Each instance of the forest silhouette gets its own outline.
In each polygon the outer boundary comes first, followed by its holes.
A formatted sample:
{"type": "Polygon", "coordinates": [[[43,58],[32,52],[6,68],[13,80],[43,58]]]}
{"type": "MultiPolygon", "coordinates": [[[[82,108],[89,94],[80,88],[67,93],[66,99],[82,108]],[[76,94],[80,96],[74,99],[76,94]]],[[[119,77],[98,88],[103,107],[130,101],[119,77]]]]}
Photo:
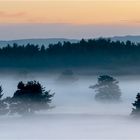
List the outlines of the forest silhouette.
{"type": "Polygon", "coordinates": [[[65,43],[50,44],[47,48],[43,45],[40,47],[37,45],[32,44],[22,45],[15,44],[0,48],[0,68],[9,68],[13,69],[18,68],[22,68],[38,70],[45,69],[52,70],[67,68],[80,68],[101,69],[119,69],[120,71],[125,67],[132,72],[132,71],[137,70],[137,72],[139,72],[140,66],[140,54],[139,56],[140,48],[140,43],[134,43],[130,41],[124,42],[116,41],[112,41],[109,39],[100,38],[98,39],[93,39],[85,40],[83,39],[77,43],[63,42],[65,43]]]}

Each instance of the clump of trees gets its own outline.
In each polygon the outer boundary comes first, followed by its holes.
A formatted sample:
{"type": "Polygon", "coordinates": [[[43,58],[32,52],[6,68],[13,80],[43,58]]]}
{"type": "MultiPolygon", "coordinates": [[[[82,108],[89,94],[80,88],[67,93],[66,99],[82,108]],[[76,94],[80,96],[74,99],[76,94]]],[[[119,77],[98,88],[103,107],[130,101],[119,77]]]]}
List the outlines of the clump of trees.
{"type": "Polygon", "coordinates": [[[99,76],[97,84],[90,86],[90,88],[94,89],[96,94],[95,93],[95,98],[97,101],[106,102],[117,102],[121,100],[121,91],[118,84],[119,82],[114,78],[110,76],[106,75],[101,75],[103,76],[99,76]]]}
{"type": "Polygon", "coordinates": [[[1,87],[0,102],[0,114],[18,114],[23,115],[32,114],[36,111],[52,108],[51,107],[49,104],[51,101],[54,94],[51,94],[50,91],[46,91],[45,89],[39,82],[35,81],[30,81],[26,83],[23,83],[22,81],[18,83],[17,89],[12,97],[8,97],[2,100],[1,98],[3,94],[2,93],[2,89],[1,87]]]}
{"type": "Polygon", "coordinates": [[[136,101],[133,103],[132,104],[134,108],[132,109],[132,113],[130,113],[134,116],[139,116],[140,114],[140,93],[138,93],[136,97],[136,101]]]}
{"type": "Polygon", "coordinates": [[[57,81],[62,82],[67,82],[65,83],[69,82],[67,83],[71,82],[74,82],[78,80],[78,79],[72,70],[66,69],[68,70],[63,71],[59,77],[57,81]]]}

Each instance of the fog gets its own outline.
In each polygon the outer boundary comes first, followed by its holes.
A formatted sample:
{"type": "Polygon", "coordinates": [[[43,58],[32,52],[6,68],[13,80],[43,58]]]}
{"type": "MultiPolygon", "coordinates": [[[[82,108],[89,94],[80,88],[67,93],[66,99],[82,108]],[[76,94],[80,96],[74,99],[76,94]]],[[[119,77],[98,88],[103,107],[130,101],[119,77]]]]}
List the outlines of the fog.
{"type": "Polygon", "coordinates": [[[94,90],[89,88],[90,85],[96,84],[98,76],[82,76],[76,75],[78,80],[71,82],[63,82],[58,80],[59,74],[54,75],[50,75],[44,74],[45,75],[35,74],[30,74],[25,76],[17,75],[1,75],[0,83],[3,88],[4,97],[12,96],[17,87],[16,87],[19,81],[24,80],[22,81],[35,80],[40,81],[43,86],[46,87],[46,90],[51,90],[52,93],[55,92],[55,95],[53,99],[51,104],[54,108],[46,111],[42,111],[38,112],[33,116],[24,117],[18,116],[0,116],[0,139],[3,140],[55,140],[85,140],[89,139],[100,140],[139,140],[140,138],[139,132],[140,126],[140,120],[134,120],[130,114],[132,110],[132,102],[134,102],[136,94],[140,91],[140,76],[113,76],[119,81],[119,85],[122,91],[122,95],[121,102],[117,103],[106,104],[95,102],[94,97],[95,93],[94,90]]]}

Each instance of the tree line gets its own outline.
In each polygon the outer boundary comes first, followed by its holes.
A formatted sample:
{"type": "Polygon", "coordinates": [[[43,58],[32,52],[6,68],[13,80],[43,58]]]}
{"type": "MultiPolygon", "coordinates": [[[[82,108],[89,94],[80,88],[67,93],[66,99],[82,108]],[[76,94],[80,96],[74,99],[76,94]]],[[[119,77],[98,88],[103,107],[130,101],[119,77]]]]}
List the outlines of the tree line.
{"type": "Polygon", "coordinates": [[[136,68],[140,68],[140,43],[133,43],[130,41],[124,42],[116,41],[112,41],[108,39],[99,38],[99,39],[82,40],[76,43],[64,42],[65,43],[50,44],[47,48],[43,45],[40,47],[37,45],[32,44],[22,45],[15,44],[0,48],[0,67],[7,68],[5,67],[12,68],[16,68],[37,69],[45,69],[78,68],[83,68],[104,69],[108,68],[111,69],[120,69],[126,67],[128,71],[130,69],[132,70],[136,68]]]}

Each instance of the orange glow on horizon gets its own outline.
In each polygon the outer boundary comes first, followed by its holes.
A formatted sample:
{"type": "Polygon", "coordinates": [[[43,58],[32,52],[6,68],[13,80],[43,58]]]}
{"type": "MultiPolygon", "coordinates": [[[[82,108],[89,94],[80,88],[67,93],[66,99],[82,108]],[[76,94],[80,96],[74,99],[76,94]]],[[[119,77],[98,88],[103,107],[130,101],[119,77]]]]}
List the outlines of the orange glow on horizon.
{"type": "Polygon", "coordinates": [[[53,23],[61,23],[82,24],[102,24],[100,25],[109,24],[114,25],[114,24],[135,25],[139,25],[140,23],[140,1],[107,1],[103,0],[105,1],[0,1],[0,23],[53,23]]]}

